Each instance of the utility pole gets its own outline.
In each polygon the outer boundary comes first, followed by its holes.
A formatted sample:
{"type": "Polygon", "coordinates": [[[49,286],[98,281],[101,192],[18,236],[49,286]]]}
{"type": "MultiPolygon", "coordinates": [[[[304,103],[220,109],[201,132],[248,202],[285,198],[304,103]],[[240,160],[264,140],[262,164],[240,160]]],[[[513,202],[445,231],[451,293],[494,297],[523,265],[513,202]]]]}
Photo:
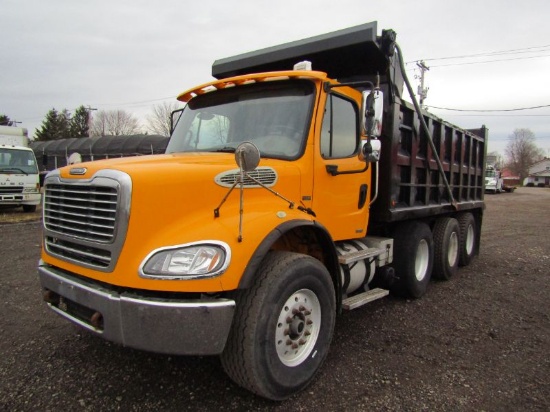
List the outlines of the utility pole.
{"type": "Polygon", "coordinates": [[[88,137],[90,137],[90,132],[92,128],[93,124],[92,111],[96,111],[99,109],[95,108],[92,108],[89,104],[87,108],[86,108],[88,115],[88,137]]]}
{"type": "Polygon", "coordinates": [[[416,63],[419,68],[421,73],[419,77],[420,77],[420,84],[418,88],[419,103],[422,108],[425,108],[424,103],[424,101],[427,97],[427,93],[429,89],[428,87],[424,88],[424,82],[425,72],[429,70],[429,67],[423,62],[425,61],[418,61],[416,63]]]}

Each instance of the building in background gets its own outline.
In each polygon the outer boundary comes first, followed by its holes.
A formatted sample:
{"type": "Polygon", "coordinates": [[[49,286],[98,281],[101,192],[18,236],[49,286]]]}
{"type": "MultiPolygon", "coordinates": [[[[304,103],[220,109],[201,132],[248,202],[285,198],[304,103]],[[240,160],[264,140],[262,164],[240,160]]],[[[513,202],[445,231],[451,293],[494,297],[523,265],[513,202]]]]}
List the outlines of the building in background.
{"type": "Polygon", "coordinates": [[[546,187],[550,186],[550,158],[545,158],[530,166],[529,171],[529,175],[525,178],[523,182],[524,186],[531,186],[546,187]]]}

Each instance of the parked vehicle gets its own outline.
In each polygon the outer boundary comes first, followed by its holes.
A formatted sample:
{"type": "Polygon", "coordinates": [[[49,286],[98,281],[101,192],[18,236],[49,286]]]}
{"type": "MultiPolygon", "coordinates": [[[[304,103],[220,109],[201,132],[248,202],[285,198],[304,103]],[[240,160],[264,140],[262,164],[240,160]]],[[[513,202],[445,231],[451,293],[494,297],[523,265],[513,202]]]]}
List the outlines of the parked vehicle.
{"type": "Polygon", "coordinates": [[[502,177],[501,172],[495,165],[486,165],[485,184],[485,192],[496,193],[500,193],[505,190],[504,185],[504,181],[502,177]]]}
{"type": "Polygon", "coordinates": [[[36,159],[33,151],[29,147],[28,133],[26,128],[4,126],[0,126],[0,206],[22,206],[25,212],[34,212],[41,199],[38,169],[36,159]]]}
{"type": "Polygon", "coordinates": [[[101,337],[134,348],[169,354],[220,355],[224,370],[238,384],[268,399],[282,400],[307,387],[328,354],[337,315],[392,293],[419,299],[426,291],[431,277],[450,279],[460,265],[468,265],[478,252],[484,205],[484,176],[487,129],[463,130],[403,100],[403,82],[412,90],[405,74],[403,59],[393,31],[385,29],[379,37],[375,22],[214,62],[213,69],[215,80],[184,92],[177,98],[188,105],[173,115],[173,132],[165,154],[84,163],[55,170],[46,177],[43,251],[38,271],[47,304],[54,312],[101,337]]]}

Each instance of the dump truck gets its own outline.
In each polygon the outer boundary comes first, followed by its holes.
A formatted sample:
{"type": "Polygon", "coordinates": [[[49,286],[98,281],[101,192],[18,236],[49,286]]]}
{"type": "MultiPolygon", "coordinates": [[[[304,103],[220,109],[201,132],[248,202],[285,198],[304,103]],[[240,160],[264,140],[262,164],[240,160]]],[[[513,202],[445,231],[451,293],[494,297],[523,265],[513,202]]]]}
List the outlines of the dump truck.
{"type": "Polygon", "coordinates": [[[0,126],[0,206],[15,207],[22,207],[24,212],[34,212],[41,200],[38,166],[33,150],[29,148],[28,130],[22,127],[0,126]]]}
{"type": "Polygon", "coordinates": [[[219,355],[224,370],[238,385],[271,400],[284,400],[309,385],[328,354],[336,320],[347,312],[390,294],[419,299],[426,292],[431,278],[450,279],[461,266],[468,265],[479,252],[482,225],[487,127],[465,131],[419,108],[405,73],[402,53],[393,30],[378,32],[376,21],[354,27],[215,61],[212,67],[213,80],[178,95],[185,108],[173,114],[171,136],[165,154],[83,163],[51,171],[45,179],[43,246],[38,272],[45,302],[53,311],[94,334],[132,348],[173,355],[219,355]],[[404,85],[413,97],[413,104],[404,100],[404,85]]]}

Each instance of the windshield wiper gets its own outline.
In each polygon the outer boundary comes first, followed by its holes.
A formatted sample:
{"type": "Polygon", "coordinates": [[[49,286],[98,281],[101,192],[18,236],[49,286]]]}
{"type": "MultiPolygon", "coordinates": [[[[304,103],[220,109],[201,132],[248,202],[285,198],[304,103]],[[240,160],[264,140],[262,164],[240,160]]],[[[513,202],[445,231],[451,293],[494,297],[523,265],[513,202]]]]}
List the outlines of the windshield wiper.
{"type": "Polygon", "coordinates": [[[225,147],[224,147],[213,150],[215,152],[233,153],[234,153],[236,149],[235,147],[227,146],[225,147]]]}
{"type": "Polygon", "coordinates": [[[9,168],[4,168],[0,169],[0,172],[15,171],[17,172],[18,171],[26,175],[28,175],[29,174],[22,169],[14,167],[7,167],[9,168]]]}

